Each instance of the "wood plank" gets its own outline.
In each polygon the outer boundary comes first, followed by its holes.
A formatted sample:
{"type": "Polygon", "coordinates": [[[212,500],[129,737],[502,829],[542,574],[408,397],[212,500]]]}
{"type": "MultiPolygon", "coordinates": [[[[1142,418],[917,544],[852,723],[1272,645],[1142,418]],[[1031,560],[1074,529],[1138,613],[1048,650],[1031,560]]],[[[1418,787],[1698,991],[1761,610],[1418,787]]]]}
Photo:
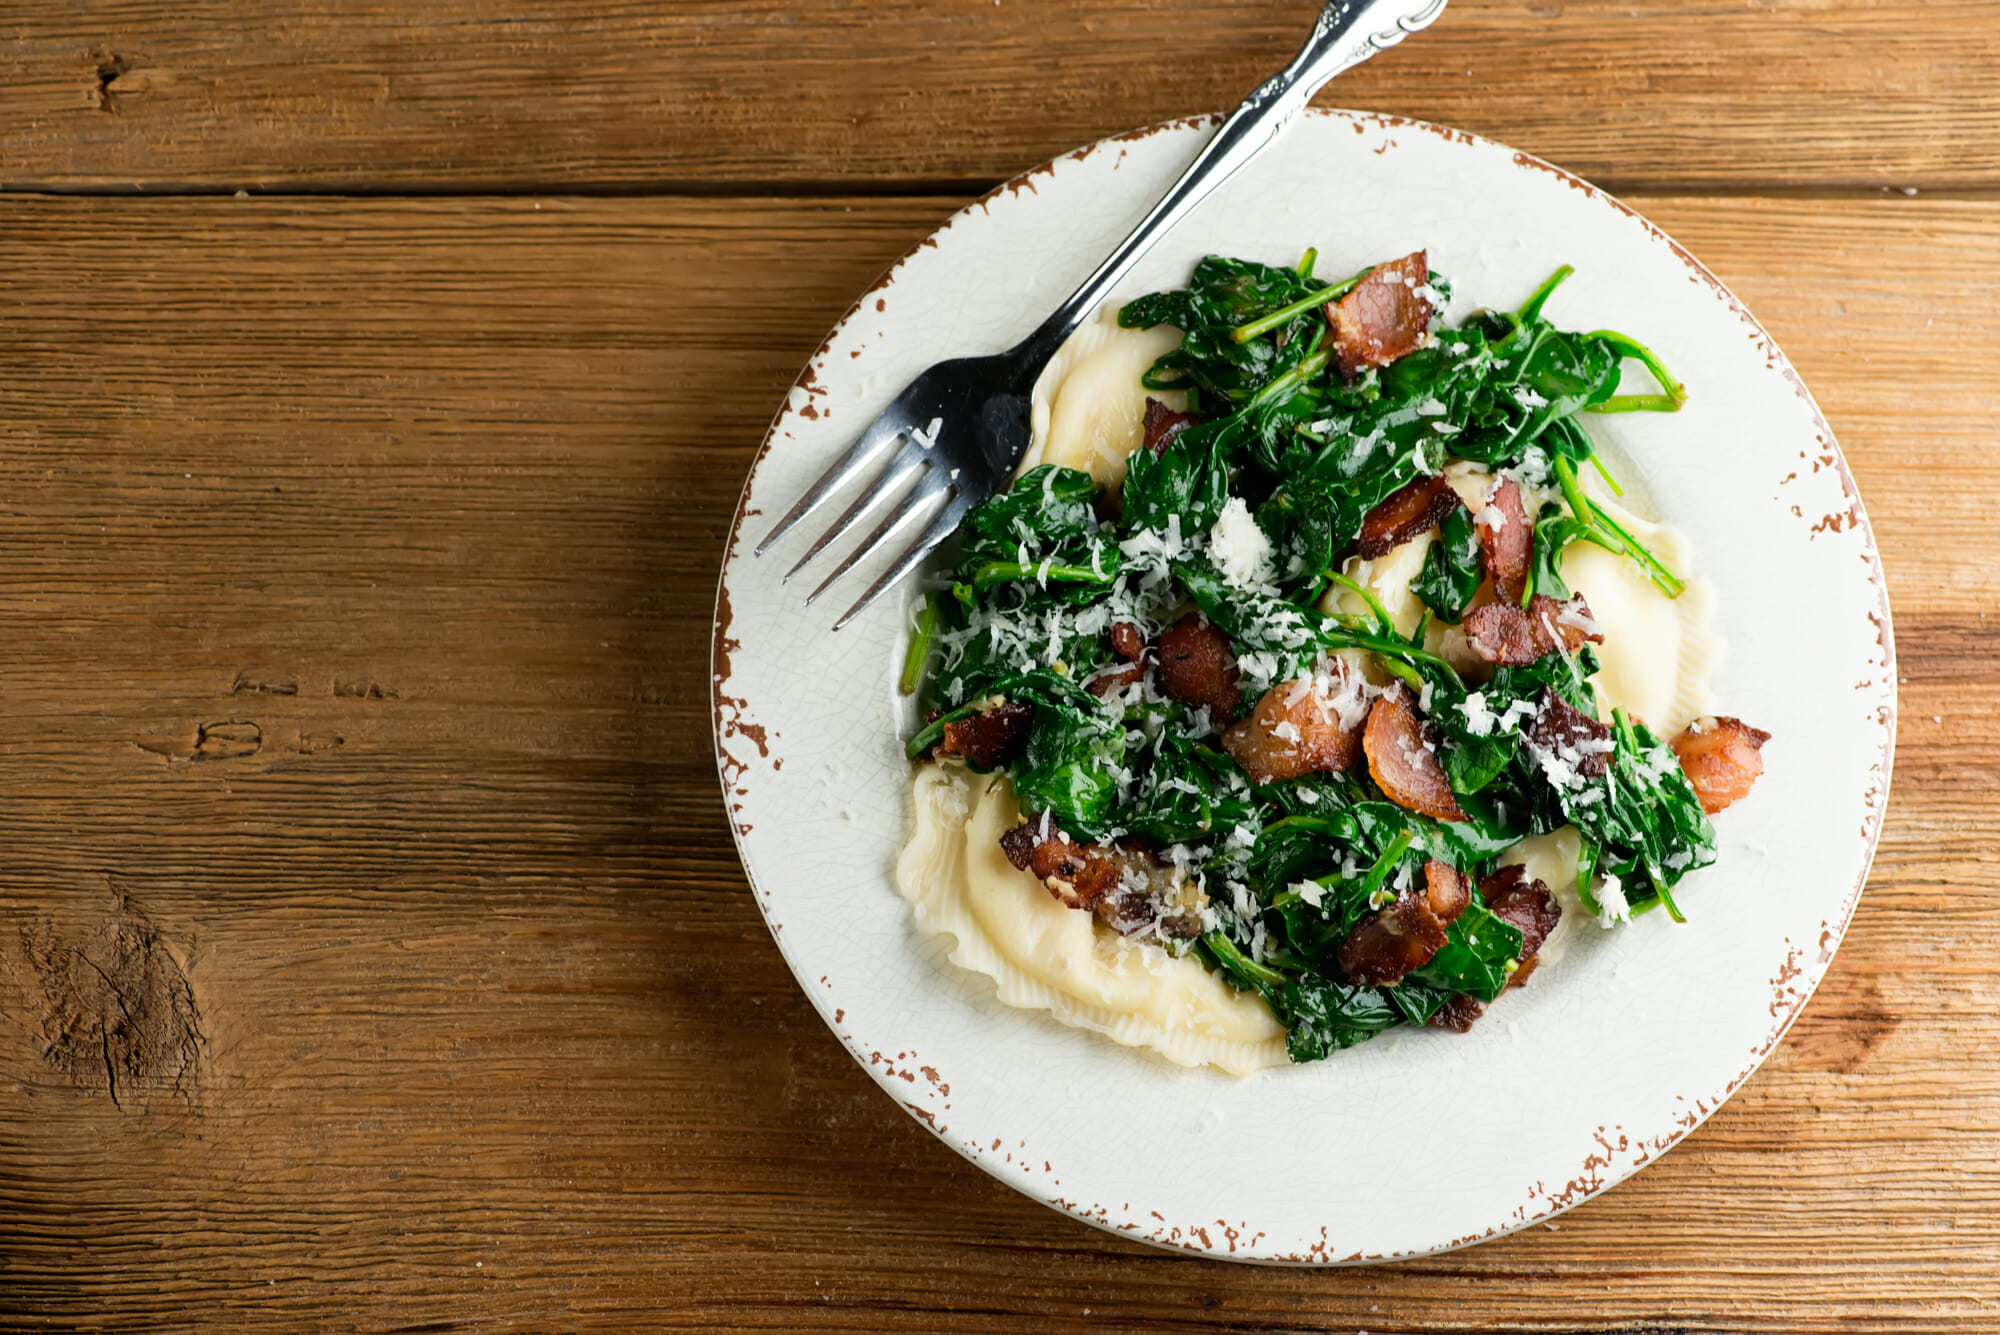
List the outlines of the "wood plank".
{"type": "Polygon", "coordinates": [[[1630,1182],[1542,1229],[1440,1259],[1347,1272],[1268,1272],[1172,1257],[1088,1230],[1007,1191],[944,1149],[884,1099],[818,1022],[771,945],[735,865],[709,759],[705,678],[711,582],[740,479],[774,404],[849,297],[946,211],[937,200],[0,201],[0,756],[0,1324],[723,1329],[1450,1329],[1955,1330],[1991,1323],[2000,1298],[2000,997],[1994,753],[2000,571],[1981,557],[2000,460],[1976,408],[2000,392],[2000,329],[1966,295],[2000,284],[2000,204],[1897,199],[1841,203],[1665,197],[1638,200],[1759,310],[1821,397],[1868,495],[1894,586],[1906,682],[1897,789],[1875,879],[1824,989],[1769,1066],[1695,1136],[1630,1182]],[[781,261],[792,278],[784,304],[757,298],[781,261]]]}
{"type": "MultiPolygon", "coordinates": [[[[77,5],[70,0],[15,0],[0,27],[0,121],[10,128],[0,181],[71,188],[564,189],[775,183],[995,182],[1085,142],[1156,120],[1228,108],[1291,57],[1315,9],[1307,0],[1245,4],[1215,0],[884,0],[861,8],[845,0],[549,1],[524,9],[468,0],[398,7],[367,0],[300,0],[252,23],[218,0],[77,5]]],[[[1728,6],[1681,0],[1597,0],[1554,6],[1522,0],[1456,0],[1434,29],[1342,77],[1325,101],[1456,124],[1542,155],[1621,190],[1791,185],[1991,189],[2000,184],[2000,29],[1986,0],[1783,0],[1728,6]]]]}

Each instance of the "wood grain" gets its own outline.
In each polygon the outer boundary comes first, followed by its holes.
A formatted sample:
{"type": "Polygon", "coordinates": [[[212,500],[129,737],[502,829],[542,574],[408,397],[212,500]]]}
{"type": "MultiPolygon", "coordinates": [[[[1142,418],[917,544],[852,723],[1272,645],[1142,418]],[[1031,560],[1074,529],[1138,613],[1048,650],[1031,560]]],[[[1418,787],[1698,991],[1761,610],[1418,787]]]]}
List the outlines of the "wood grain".
{"type": "Polygon", "coordinates": [[[713,577],[741,476],[784,387],[855,292],[952,207],[944,200],[0,200],[0,754],[0,1323],[10,1328],[970,1330],[1960,1330],[1994,1325],[2000,1301],[2000,1025],[2000,773],[1998,570],[1985,554],[2000,466],[1984,406],[2000,397],[2000,333],[1985,294],[2000,286],[2000,205],[1964,201],[1659,198],[1635,200],[1737,288],[1797,361],[1846,446],[1885,548],[1905,677],[1896,789],[1874,879],[1824,988],[1769,1065],[1699,1133],[1635,1179],[1544,1228],[1441,1259],[1345,1272],[1275,1272],[1172,1257],[1088,1230],[1009,1192],[948,1152],[881,1095],[823,1028],[786,971],[742,883],[715,789],[705,687],[713,577]]]}
{"type": "MultiPolygon", "coordinates": [[[[793,0],[547,0],[531,5],[472,0],[394,6],[377,0],[301,0],[249,10],[220,0],[12,0],[0,25],[0,122],[9,128],[0,173],[8,183],[80,188],[639,190],[779,183],[879,191],[938,181],[988,185],[1085,142],[1153,121],[1228,108],[1291,57],[1317,7],[1309,0],[793,0]]],[[[1554,6],[1522,0],[1455,0],[1434,29],[1340,78],[1324,101],[1453,123],[1542,155],[1621,190],[1777,186],[1991,190],[2000,185],[2000,31],[1987,0],[1778,0],[1720,5],[1686,0],[1595,0],[1554,6]]]]}

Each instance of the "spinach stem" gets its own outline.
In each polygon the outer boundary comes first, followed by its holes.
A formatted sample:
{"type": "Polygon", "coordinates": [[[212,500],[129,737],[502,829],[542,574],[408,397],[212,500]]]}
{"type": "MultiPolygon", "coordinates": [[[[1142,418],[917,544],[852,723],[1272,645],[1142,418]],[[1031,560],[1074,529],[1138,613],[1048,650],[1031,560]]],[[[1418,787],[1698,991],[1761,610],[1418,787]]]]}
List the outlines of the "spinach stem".
{"type": "Polygon", "coordinates": [[[1339,835],[1342,828],[1326,818],[1300,815],[1282,817],[1266,825],[1263,832],[1267,834],[1283,829],[1302,829],[1316,832],[1339,835]]]}
{"type": "Polygon", "coordinates": [[[1598,852],[1597,844],[1588,839],[1582,839],[1580,843],[1576,883],[1580,899],[1584,907],[1594,915],[1601,915],[1603,911],[1592,892],[1591,885],[1594,878],[1598,852]]]}
{"type": "Polygon", "coordinates": [[[1686,920],[1674,901],[1664,881],[1659,879],[1653,879],[1653,885],[1658,901],[1665,909],[1671,920],[1678,924],[1685,924],[1686,920]]]}
{"type": "Polygon", "coordinates": [[[1584,495],[1577,480],[1573,464],[1565,457],[1557,455],[1551,461],[1562,491],[1573,516],[1581,530],[1580,536],[1611,552],[1622,554],[1633,560],[1668,597],[1677,598],[1685,591],[1685,583],[1674,575],[1642,544],[1614,520],[1598,505],[1584,495]]]}
{"type": "Polygon", "coordinates": [[[1598,411],[1632,411],[1637,410],[1678,411],[1687,398],[1687,391],[1652,350],[1635,339],[1614,330],[1597,330],[1585,337],[1603,340],[1624,356],[1639,360],[1659,384],[1664,395],[1615,395],[1604,404],[1595,406],[1598,411]]]}
{"type": "Polygon", "coordinates": [[[914,760],[942,740],[946,724],[963,720],[978,711],[979,702],[971,702],[942,715],[919,731],[906,746],[906,756],[914,760]]]}
{"type": "Polygon", "coordinates": [[[914,693],[921,681],[923,668],[938,624],[938,599],[927,595],[921,601],[922,608],[915,625],[899,683],[900,693],[907,696],[914,693]]]}
{"type": "Polygon", "coordinates": [[[1685,583],[1671,572],[1642,544],[1606,513],[1601,506],[1591,501],[1591,509],[1597,520],[1623,543],[1625,552],[1643,567],[1657,586],[1671,598],[1678,598],[1685,589],[1685,583]]]}
{"type": "Polygon", "coordinates": [[[1408,826],[1404,826],[1390,842],[1362,881],[1359,891],[1360,896],[1364,901],[1372,898],[1396,864],[1407,851],[1414,837],[1414,831],[1408,826]]]}
{"type": "Polygon", "coordinates": [[[1345,295],[1373,270],[1373,266],[1348,279],[1325,287],[1274,312],[1232,329],[1229,336],[1234,343],[1242,344],[1305,313],[1345,295]]]}
{"type": "Polygon", "coordinates": [[[1307,383],[1324,369],[1329,356],[1324,350],[1314,349],[1290,370],[1276,377],[1256,393],[1245,406],[1247,411],[1287,398],[1293,390],[1307,383]]]}
{"type": "Polygon", "coordinates": [[[1370,589],[1340,571],[1330,569],[1327,574],[1330,584],[1339,586],[1359,596],[1370,610],[1377,632],[1385,636],[1395,634],[1394,622],[1384,606],[1370,589]]]}
{"type": "Polygon", "coordinates": [[[1303,280],[1310,280],[1318,254],[1316,247],[1309,247],[1305,252],[1296,268],[1299,277],[1303,280]]]}
{"type": "Polygon", "coordinates": [[[1520,310],[1518,319],[1524,324],[1532,323],[1539,318],[1542,307],[1557,288],[1575,272],[1573,266],[1565,263],[1558,268],[1530,297],[1520,310]]]}
{"type": "Polygon", "coordinates": [[[1205,934],[1202,941],[1226,968],[1242,976],[1271,987],[1282,986],[1287,980],[1286,975],[1251,960],[1220,929],[1205,934]]]}
{"type": "Polygon", "coordinates": [[[1583,411],[1599,414],[1612,414],[1643,411],[1656,412],[1677,412],[1684,401],[1665,394],[1617,394],[1602,402],[1586,406],[1583,411]]]}
{"type": "Polygon", "coordinates": [[[1116,571],[1100,572],[1089,566],[1048,564],[1045,571],[1043,563],[990,562],[976,571],[972,583],[974,588],[983,591],[999,583],[1018,580],[1040,581],[1045,574],[1047,579],[1073,583],[1108,584],[1116,577],[1116,571]]]}
{"type": "Polygon", "coordinates": [[[938,742],[943,736],[943,720],[937,720],[918,732],[906,746],[906,757],[914,761],[938,742]]]}
{"type": "Polygon", "coordinates": [[[1624,494],[1623,489],[1610,472],[1597,452],[1593,450],[1589,457],[1593,466],[1615,497],[1623,499],[1624,494]]]}
{"type": "Polygon", "coordinates": [[[1457,686],[1463,688],[1463,680],[1448,661],[1430,651],[1412,646],[1396,635],[1377,635],[1344,626],[1336,626],[1329,633],[1331,647],[1357,648],[1378,654],[1384,661],[1381,666],[1395,673],[1414,688],[1421,691],[1421,677],[1403,665],[1423,663],[1445,674],[1457,686]]]}

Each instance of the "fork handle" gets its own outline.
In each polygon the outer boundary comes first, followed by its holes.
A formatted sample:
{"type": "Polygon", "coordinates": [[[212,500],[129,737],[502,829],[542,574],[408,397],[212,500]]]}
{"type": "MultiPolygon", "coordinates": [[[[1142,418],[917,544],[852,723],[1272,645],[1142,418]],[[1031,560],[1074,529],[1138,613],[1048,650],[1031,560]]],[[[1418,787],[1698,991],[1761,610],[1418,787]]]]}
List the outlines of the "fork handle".
{"type": "Polygon", "coordinates": [[[1448,0],[1329,0],[1305,44],[1287,67],[1256,89],[1223,123],[1179,179],[1105,261],[1012,353],[1032,357],[1036,366],[1046,360],[1142,258],[1159,239],[1228,178],[1265,150],[1306,107],[1315,93],[1331,78],[1432,23],[1443,11],[1448,0]]]}

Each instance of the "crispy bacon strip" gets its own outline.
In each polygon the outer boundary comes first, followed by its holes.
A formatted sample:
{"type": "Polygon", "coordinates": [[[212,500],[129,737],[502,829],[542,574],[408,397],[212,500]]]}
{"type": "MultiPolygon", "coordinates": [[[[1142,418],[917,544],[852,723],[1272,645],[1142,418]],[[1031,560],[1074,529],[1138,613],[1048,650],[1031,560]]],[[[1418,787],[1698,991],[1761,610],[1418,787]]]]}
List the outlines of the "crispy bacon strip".
{"type": "Polygon", "coordinates": [[[1518,968],[1508,981],[1508,989],[1522,986],[1536,966],[1538,949],[1548,938],[1560,920],[1562,906],[1543,881],[1529,878],[1524,867],[1517,864],[1499,868],[1480,882],[1481,893],[1490,912],[1521,931],[1523,939],[1518,968]]]}
{"type": "Polygon", "coordinates": [[[1205,420],[1196,414],[1174,411],[1158,400],[1148,397],[1143,423],[1143,447],[1156,454],[1162,452],[1180,432],[1205,420]]]}
{"type": "Polygon", "coordinates": [[[1341,374],[1350,382],[1366,368],[1387,365],[1423,345],[1434,309],[1426,291],[1429,274],[1426,251],[1421,251],[1378,265],[1339,301],[1324,308],[1341,374]]]}
{"type": "Polygon", "coordinates": [[[963,757],[976,769],[986,771],[997,769],[1018,754],[1025,743],[1034,715],[1033,706],[1027,703],[1002,700],[990,705],[979,714],[944,725],[943,737],[936,749],[937,755],[963,757]]]}
{"type": "MultiPolygon", "coordinates": [[[[1220,745],[1244,769],[1254,783],[1260,786],[1314,772],[1345,772],[1361,754],[1361,724],[1344,728],[1316,684],[1308,680],[1281,682],[1265,693],[1249,717],[1225,730],[1220,745]]],[[[1344,677],[1347,667],[1343,660],[1334,659],[1330,670],[1344,677]]]]}
{"type": "MultiPolygon", "coordinates": [[[[1047,816],[1027,818],[1023,823],[1003,833],[999,842],[1009,861],[1019,869],[1030,871],[1040,879],[1057,878],[1072,882],[1084,869],[1084,848],[1071,841],[1047,816]]],[[[1081,907],[1072,885],[1070,896],[1057,895],[1072,907],[1081,907]]]]}
{"type": "Polygon", "coordinates": [[[1610,764],[1612,728],[1571,706],[1545,686],[1540,696],[1538,713],[1524,732],[1524,738],[1535,753],[1551,753],[1572,766],[1576,773],[1589,780],[1601,776],[1610,764]]]}
{"type": "MultiPolygon", "coordinates": [[[[1528,878],[1522,865],[1502,866],[1480,882],[1481,895],[1492,914],[1520,930],[1524,939],[1518,967],[1507,984],[1509,990],[1523,985],[1538,964],[1538,952],[1560,921],[1561,904],[1541,880],[1528,878]]],[[[1432,1027],[1466,1033],[1486,1009],[1485,1004],[1470,996],[1457,993],[1427,1022],[1432,1027]]]]}
{"type": "Polygon", "coordinates": [[[1125,844],[1077,845],[1045,816],[1032,817],[1000,836],[1001,850],[1013,865],[1038,877],[1058,901],[1069,908],[1092,912],[1119,933],[1129,936],[1157,923],[1161,935],[1191,938],[1200,934],[1203,899],[1199,888],[1152,852],[1125,844]]]}
{"type": "Polygon", "coordinates": [[[1121,693],[1143,678],[1147,667],[1142,663],[1109,664],[1099,669],[1088,678],[1084,684],[1087,690],[1101,699],[1121,693]]]}
{"type": "Polygon", "coordinates": [[[1496,602],[1480,605],[1468,613],[1463,624],[1471,650],[1485,661],[1503,665],[1528,665],[1559,648],[1572,653],[1586,643],[1603,643],[1603,637],[1582,594],[1578,593],[1561,603],[1543,594],[1534,594],[1526,610],[1511,603],[1496,602]]]}
{"type": "Polygon", "coordinates": [[[1427,723],[1418,715],[1413,701],[1399,684],[1384,692],[1371,709],[1363,735],[1363,746],[1373,780],[1391,800],[1404,807],[1441,820],[1460,821],[1468,819],[1458,805],[1436,753],[1435,743],[1427,723]]]}
{"type": "Polygon", "coordinates": [[[1109,646],[1116,656],[1128,662],[1138,662],[1146,648],[1143,632],[1137,624],[1130,622],[1118,622],[1113,625],[1108,633],[1109,646]]]}
{"type": "Polygon", "coordinates": [[[1364,517],[1358,539],[1358,554],[1365,559],[1375,559],[1439,524],[1463,503],[1441,473],[1415,479],[1383,500],[1364,517]]]}
{"type": "Polygon", "coordinates": [[[1112,626],[1107,636],[1112,652],[1122,661],[1101,667],[1085,683],[1086,689],[1101,698],[1120,693],[1143,678],[1147,668],[1146,658],[1147,650],[1142,633],[1134,623],[1120,622],[1112,626]]]}
{"type": "Polygon", "coordinates": [[[1404,976],[1428,963],[1445,944],[1449,927],[1470,901],[1470,882],[1445,862],[1433,859],[1424,863],[1425,888],[1404,890],[1393,902],[1363,918],[1336,949],[1336,961],[1354,983],[1365,986],[1391,986],[1401,981],[1404,976]]]}
{"type": "Polygon", "coordinates": [[[1491,577],[1497,601],[1519,607],[1525,593],[1532,562],[1533,535],[1517,483],[1509,477],[1503,480],[1488,494],[1487,507],[1500,519],[1497,527],[1482,519],[1478,526],[1482,542],[1487,572],[1491,577]]]}
{"type": "Polygon", "coordinates": [[[1761,747],[1772,735],[1728,716],[1710,716],[1694,721],[1670,743],[1705,812],[1714,815],[1747,795],[1763,770],[1761,747]]]}
{"type": "Polygon", "coordinates": [[[1191,613],[1163,632],[1158,643],[1158,680],[1162,693],[1189,706],[1208,706],[1212,722],[1224,724],[1233,719],[1241,698],[1240,675],[1228,636],[1199,613],[1191,613]]]}
{"type": "Polygon", "coordinates": [[[1462,1034],[1468,1032],[1485,1011],[1485,1004],[1473,997],[1462,993],[1452,995],[1430,1018],[1427,1023],[1429,1027],[1449,1030],[1462,1034]]]}

